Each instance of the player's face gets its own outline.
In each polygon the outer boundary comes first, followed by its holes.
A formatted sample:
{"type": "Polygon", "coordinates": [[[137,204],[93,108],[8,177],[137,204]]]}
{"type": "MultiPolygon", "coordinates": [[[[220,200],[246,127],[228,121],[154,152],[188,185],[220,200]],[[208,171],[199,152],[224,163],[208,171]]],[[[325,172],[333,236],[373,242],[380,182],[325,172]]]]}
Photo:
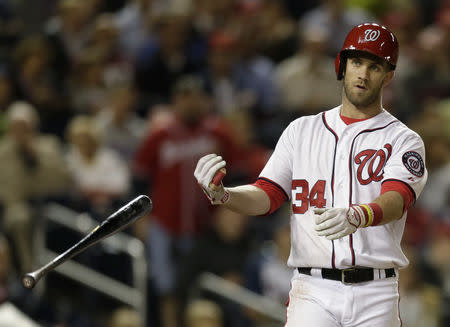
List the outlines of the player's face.
{"type": "Polygon", "coordinates": [[[348,58],[344,78],[344,91],[347,98],[355,107],[367,107],[375,103],[381,99],[382,88],[390,81],[394,72],[389,72],[385,66],[381,63],[367,58],[359,57],[354,57],[352,58],[348,58]]]}

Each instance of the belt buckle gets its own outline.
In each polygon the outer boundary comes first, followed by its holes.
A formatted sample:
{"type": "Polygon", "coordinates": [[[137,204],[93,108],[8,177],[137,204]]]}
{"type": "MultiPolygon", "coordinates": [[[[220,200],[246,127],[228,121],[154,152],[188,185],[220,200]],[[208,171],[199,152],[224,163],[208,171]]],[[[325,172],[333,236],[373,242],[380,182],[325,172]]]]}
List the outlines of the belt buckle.
{"type": "Polygon", "coordinates": [[[351,272],[357,271],[356,270],[356,268],[345,268],[347,269],[342,269],[341,272],[341,282],[346,285],[350,285],[354,283],[351,282],[346,282],[345,277],[345,273],[350,271],[351,272]]]}

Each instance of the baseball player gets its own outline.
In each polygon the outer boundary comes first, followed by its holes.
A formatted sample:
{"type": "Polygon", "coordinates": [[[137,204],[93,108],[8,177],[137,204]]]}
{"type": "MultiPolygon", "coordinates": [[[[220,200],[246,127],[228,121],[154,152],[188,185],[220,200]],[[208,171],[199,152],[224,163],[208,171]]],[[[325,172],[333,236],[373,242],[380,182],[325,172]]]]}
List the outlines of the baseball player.
{"type": "Polygon", "coordinates": [[[250,215],[262,215],[272,213],[288,198],[292,206],[291,225],[291,248],[288,265],[294,269],[288,305],[286,326],[357,326],[384,327],[401,325],[398,309],[398,270],[409,264],[400,246],[408,208],[413,204],[423,188],[427,178],[424,144],[419,136],[382,108],[382,93],[393,77],[398,55],[398,43],[396,38],[386,27],[371,23],[357,25],[349,32],[335,61],[336,77],[343,80],[342,105],[313,116],[304,116],[293,121],[283,132],[272,155],[254,184],[225,188],[222,183],[211,184],[218,171],[225,166],[225,160],[215,154],[206,155],[198,161],[194,175],[211,202],[250,215]]]}

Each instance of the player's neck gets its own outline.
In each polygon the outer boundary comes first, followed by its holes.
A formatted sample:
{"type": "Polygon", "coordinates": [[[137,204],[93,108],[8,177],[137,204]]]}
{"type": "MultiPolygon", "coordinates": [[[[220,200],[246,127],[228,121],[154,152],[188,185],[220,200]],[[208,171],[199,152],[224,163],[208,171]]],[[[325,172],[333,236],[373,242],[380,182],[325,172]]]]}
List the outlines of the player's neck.
{"type": "Polygon", "coordinates": [[[367,106],[356,106],[348,100],[344,93],[342,100],[342,105],[340,110],[340,114],[345,117],[356,119],[367,119],[375,116],[382,112],[381,99],[367,106]]]}

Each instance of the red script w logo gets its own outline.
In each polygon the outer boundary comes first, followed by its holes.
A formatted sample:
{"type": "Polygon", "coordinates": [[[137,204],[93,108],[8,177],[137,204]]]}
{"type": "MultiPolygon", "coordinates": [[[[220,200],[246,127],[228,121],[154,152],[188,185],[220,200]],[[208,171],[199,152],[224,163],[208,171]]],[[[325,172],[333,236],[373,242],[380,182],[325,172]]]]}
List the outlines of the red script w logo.
{"type": "Polygon", "coordinates": [[[385,164],[391,155],[392,151],[392,146],[389,144],[385,144],[383,149],[375,150],[372,149],[364,150],[358,153],[355,158],[355,163],[359,166],[357,170],[357,179],[361,185],[366,185],[374,181],[376,182],[381,180],[383,177],[383,169],[385,164]]]}

